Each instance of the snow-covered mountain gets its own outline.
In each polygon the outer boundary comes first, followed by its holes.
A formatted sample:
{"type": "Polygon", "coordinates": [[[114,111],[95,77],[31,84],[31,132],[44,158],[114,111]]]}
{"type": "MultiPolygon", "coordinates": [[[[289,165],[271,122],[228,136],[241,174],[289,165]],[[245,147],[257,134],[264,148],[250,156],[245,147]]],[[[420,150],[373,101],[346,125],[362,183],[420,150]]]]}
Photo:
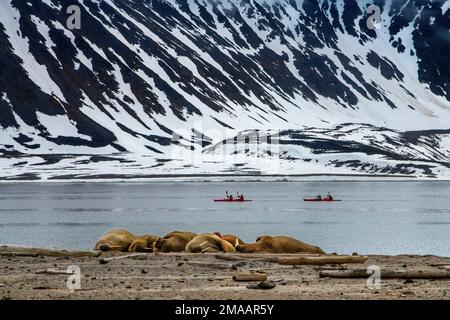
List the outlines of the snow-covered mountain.
{"type": "Polygon", "coordinates": [[[450,177],[450,0],[145,0],[5,0],[0,3],[0,145],[2,177],[15,179],[102,176],[117,174],[126,177],[166,174],[278,173],[287,174],[336,173],[396,174],[438,177],[450,177]],[[253,152],[246,142],[239,146],[238,138],[257,133],[270,138],[277,131],[276,152],[253,152]],[[381,21],[374,31],[366,23],[373,13],[367,10],[372,4],[381,8],[381,21]],[[80,10],[80,28],[72,30],[66,22],[74,16],[66,9],[75,4],[80,10]],[[235,159],[223,161],[227,141],[236,146],[231,155],[244,157],[243,161],[235,159]],[[199,164],[187,160],[186,152],[201,152],[203,161],[199,164]],[[275,160],[277,164],[274,169],[264,161],[275,160]],[[259,159],[254,163],[248,163],[249,158],[259,159]]]}

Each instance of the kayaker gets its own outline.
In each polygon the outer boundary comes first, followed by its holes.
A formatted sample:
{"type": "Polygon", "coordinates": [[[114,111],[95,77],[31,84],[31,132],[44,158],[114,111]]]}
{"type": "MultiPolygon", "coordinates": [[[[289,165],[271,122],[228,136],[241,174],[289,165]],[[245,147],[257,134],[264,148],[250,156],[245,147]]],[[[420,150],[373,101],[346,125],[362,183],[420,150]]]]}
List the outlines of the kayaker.
{"type": "Polygon", "coordinates": [[[330,192],[328,192],[327,199],[329,200],[333,200],[333,197],[330,192]]]}
{"type": "Polygon", "coordinates": [[[319,195],[315,198],[318,200],[322,200],[322,196],[320,195],[319,195]]]}

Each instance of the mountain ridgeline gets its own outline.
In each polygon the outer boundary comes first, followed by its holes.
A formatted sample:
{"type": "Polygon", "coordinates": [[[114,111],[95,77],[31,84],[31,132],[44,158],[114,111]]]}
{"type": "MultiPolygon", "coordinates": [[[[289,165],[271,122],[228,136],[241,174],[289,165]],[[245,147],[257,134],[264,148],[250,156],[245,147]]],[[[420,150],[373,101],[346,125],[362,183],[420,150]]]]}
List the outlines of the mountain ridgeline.
{"type": "MultiPolygon", "coordinates": [[[[368,153],[395,160],[389,151],[393,144],[387,138],[396,135],[395,146],[414,149],[414,142],[427,146],[418,159],[409,153],[402,161],[435,161],[447,168],[450,149],[448,128],[450,113],[450,1],[442,0],[222,0],[8,0],[0,2],[0,153],[7,155],[136,153],[167,158],[174,144],[188,148],[194,139],[181,135],[181,139],[173,139],[175,132],[188,129],[198,135],[204,134],[202,149],[222,143],[222,137],[206,134],[212,130],[281,130],[283,137],[297,137],[291,149],[299,146],[298,137],[310,129],[312,133],[330,132],[324,139],[336,140],[331,131],[341,132],[347,125],[353,133],[356,126],[366,133],[350,136],[355,141],[334,153],[359,154],[360,148],[352,150],[352,146],[370,145],[373,137],[380,136],[384,142],[368,153]],[[375,14],[367,9],[374,5],[380,8],[380,21],[373,30],[367,22],[375,14]],[[70,28],[68,22],[74,15],[69,9],[78,7],[80,28],[70,28]]],[[[314,145],[307,145],[312,153],[324,151],[314,145]]]]}

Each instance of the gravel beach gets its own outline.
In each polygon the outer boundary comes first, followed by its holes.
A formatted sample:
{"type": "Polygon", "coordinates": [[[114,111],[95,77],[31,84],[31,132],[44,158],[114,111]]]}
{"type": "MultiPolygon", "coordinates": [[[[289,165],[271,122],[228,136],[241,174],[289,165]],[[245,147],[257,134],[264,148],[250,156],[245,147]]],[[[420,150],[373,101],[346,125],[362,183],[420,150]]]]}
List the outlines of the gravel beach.
{"type": "Polygon", "coordinates": [[[445,270],[450,263],[450,258],[431,256],[404,255],[398,256],[372,256],[363,264],[354,265],[296,266],[285,266],[262,259],[245,258],[227,261],[218,258],[213,254],[149,254],[132,258],[111,261],[105,264],[98,263],[101,258],[122,256],[122,253],[107,253],[98,258],[92,257],[44,257],[0,256],[0,299],[104,299],[231,299],[235,300],[244,299],[383,299],[450,299],[450,280],[396,279],[381,279],[381,287],[377,289],[369,289],[364,278],[355,279],[319,277],[319,271],[365,268],[371,265],[379,266],[381,270],[385,269],[430,270],[445,270]],[[246,288],[251,283],[233,281],[232,276],[239,272],[248,272],[252,270],[267,273],[268,279],[276,284],[275,288],[267,290],[259,290],[246,288]],[[64,272],[71,266],[80,267],[81,281],[79,290],[68,290],[67,285],[68,274],[45,274],[48,269],[64,272]]]}

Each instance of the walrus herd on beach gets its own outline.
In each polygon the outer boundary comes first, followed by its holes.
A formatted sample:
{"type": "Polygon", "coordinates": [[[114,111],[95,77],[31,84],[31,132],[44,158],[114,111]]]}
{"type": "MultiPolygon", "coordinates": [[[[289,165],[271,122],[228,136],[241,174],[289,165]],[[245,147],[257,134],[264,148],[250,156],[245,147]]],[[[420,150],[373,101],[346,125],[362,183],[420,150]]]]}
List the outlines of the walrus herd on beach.
{"type": "Polygon", "coordinates": [[[95,246],[95,250],[104,251],[139,252],[161,252],[165,253],[172,252],[211,253],[223,252],[230,253],[236,252],[245,253],[314,253],[323,254],[325,253],[321,248],[311,245],[290,237],[282,236],[261,236],[257,238],[255,243],[246,243],[236,236],[232,235],[223,235],[219,232],[198,234],[190,232],[178,231],[171,232],[163,237],[152,235],[137,236],[126,230],[120,229],[116,229],[108,232],[102,236],[95,246]]]}

